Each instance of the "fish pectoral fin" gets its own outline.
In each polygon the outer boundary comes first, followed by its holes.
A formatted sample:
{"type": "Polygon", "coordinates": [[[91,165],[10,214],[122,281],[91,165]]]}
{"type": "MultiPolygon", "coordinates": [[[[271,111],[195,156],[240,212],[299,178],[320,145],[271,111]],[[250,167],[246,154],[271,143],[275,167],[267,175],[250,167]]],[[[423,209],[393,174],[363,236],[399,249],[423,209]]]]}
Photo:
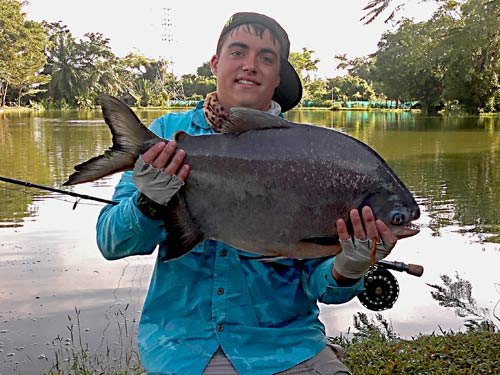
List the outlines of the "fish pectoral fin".
{"type": "Polygon", "coordinates": [[[278,116],[265,112],[253,109],[236,107],[229,110],[229,119],[222,125],[221,129],[223,133],[240,133],[252,130],[257,130],[281,128],[290,128],[294,124],[278,116]]]}
{"type": "Polygon", "coordinates": [[[326,246],[338,245],[340,242],[338,234],[333,234],[331,235],[321,235],[304,238],[300,240],[301,242],[312,243],[319,245],[326,246]]]}
{"type": "Polygon", "coordinates": [[[165,218],[164,223],[167,234],[165,244],[167,248],[166,253],[161,259],[163,261],[168,261],[176,259],[188,253],[199,243],[205,239],[203,234],[193,220],[185,203],[179,194],[178,194],[172,198],[167,207],[168,214],[165,218]]]}

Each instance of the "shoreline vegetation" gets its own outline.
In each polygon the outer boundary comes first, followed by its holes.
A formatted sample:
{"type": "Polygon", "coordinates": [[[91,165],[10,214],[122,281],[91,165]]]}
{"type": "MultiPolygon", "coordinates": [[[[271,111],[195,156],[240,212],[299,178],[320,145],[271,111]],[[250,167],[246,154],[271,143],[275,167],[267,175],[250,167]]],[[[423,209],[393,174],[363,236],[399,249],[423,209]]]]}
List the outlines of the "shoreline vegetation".
{"type": "MultiPolygon", "coordinates": [[[[405,374],[431,374],[435,375],[454,374],[473,374],[477,375],[496,374],[500,369],[500,358],[497,351],[492,349],[500,346],[500,333],[486,328],[482,328],[465,332],[442,332],[425,335],[421,334],[409,340],[392,337],[393,333],[369,327],[361,336],[348,340],[340,341],[344,348],[346,354],[343,361],[353,374],[362,375],[405,374]]],[[[336,343],[340,340],[331,340],[336,343]]]]}
{"type": "MultiPolygon", "coordinates": [[[[442,285],[429,285],[433,290],[431,294],[441,307],[452,308],[456,315],[464,319],[465,331],[444,331],[438,326],[436,331],[429,334],[419,334],[408,339],[403,339],[395,332],[390,321],[383,317],[383,313],[376,313],[370,317],[366,313],[359,312],[353,316],[354,331],[338,337],[328,337],[329,343],[342,345],[345,353],[343,361],[353,374],[360,375],[410,374],[455,375],[484,375],[497,374],[500,369],[500,357],[497,350],[500,346],[499,316],[494,312],[500,301],[491,312],[486,308],[479,306],[472,296],[472,285],[457,274],[454,279],[445,275],[441,275],[442,285]]],[[[68,316],[71,340],[69,345],[54,345],[55,359],[47,375],[89,375],[98,373],[105,375],[145,375],[132,337],[134,330],[126,318],[127,305],[122,313],[115,315],[124,328],[120,332],[119,342],[123,344],[118,356],[110,355],[110,350],[92,354],[82,339],[80,323],[80,311],[75,307],[75,317],[68,316]]]]}
{"type": "MultiPolygon", "coordinates": [[[[444,1],[432,0],[438,7],[428,21],[418,22],[405,18],[399,19],[392,31],[385,32],[381,37],[374,53],[364,56],[353,57],[340,53],[331,57],[335,76],[317,77],[319,60],[315,55],[315,51],[303,46],[301,51],[291,51],[289,60],[299,75],[303,88],[301,103],[305,108],[357,106],[362,102],[373,107],[410,108],[419,107],[424,114],[435,115],[441,110],[458,115],[500,112],[499,56],[500,38],[498,31],[500,12],[497,0],[474,0],[444,1]]],[[[153,58],[132,52],[123,57],[117,56],[112,50],[109,39],[100,32],[88,32],[79,38],[74,36],[68,26],[59,21],[29,21],[22,9],[26,2],[18,0],[0,0],[0,23],[3,27],[0,37],[0,67],[0,106],[11,105],[56,109],[75,108],[92,108],[96,106],[100,92],[126,99],[127,104],[144,107],[164,106],[173,101],[180,101],[189,104],[216,90],[216,78],[212,73],[209,61],[201,62],[195,73],[176,76],[171,69],[173,61],[153,58]]],[[[375,18],[392,0],[374,0],[364,10],[371,9],[375,18]]]]}
{"type": "MultiPolygon", "coordinates": [[[[365,107],[345,107],[341,106],[323,107],[308,107],[298,106],[292,110],[295,111],[300,111],[304,110],[309,111],[334,111],[357,112],[394,112],[398,113],[403,112],[422,113],[421,109],[403,108],[387,108],[365,107]]],[[[0,115],[30,113],[36,113],[54,110],[63,111],[78,111],[82,112],[89,111],[100,111],[100,106],[95,106],[91,108],[51,108],[47,109],[38,107],[35,108],[22,106],[5,106],[0,108],[0,115]]],[[[191,105],[166,105],[162,106],[131,106],[130,108],[135,111],[140,110],[162,111],[167,110],[189,110],[195,107],[191,105]]],[[[441,110],[434,115],[437,116],[445,115],[450,116],[458,116],[493,117],[500,116],[500,112],[495,112],[472,114],[460,112],[441,110]]]]}
{"type": "MultiPolygon", "coordinates": [[[[500,358],[496,350],[500,345],[500,333],[495,326],[484,322],[464,331],[443,331],[439,326],[437,332],[418,335],[409,339],[402,339],[393,329],[390,323],[380,313],[369,319],[363,312],[354,317],[354,325],[357,331],[349,337],[328,337],[329,343],[342,345],[345,353],[343,361],[353,374],[360,375],[408,374],[459,375],[483,375],[496,374],[500,369],[500,358]]],[[[130,337],[119,338],[121,342],[127,342],[126,348],[117,356],[108,349],[101,352],[92,353],[87,344],[82,342],[79,324],[79,310],[75,308],[76,318],[69,316],[71,340],[64,342],[59,336],[53,340],[54,359],[46,375],[92,375],[97,373],[104,375],[145,375],[137,350],[130,337]]],[[[132,335],[130,330],[127,335],[132,335]]]]}

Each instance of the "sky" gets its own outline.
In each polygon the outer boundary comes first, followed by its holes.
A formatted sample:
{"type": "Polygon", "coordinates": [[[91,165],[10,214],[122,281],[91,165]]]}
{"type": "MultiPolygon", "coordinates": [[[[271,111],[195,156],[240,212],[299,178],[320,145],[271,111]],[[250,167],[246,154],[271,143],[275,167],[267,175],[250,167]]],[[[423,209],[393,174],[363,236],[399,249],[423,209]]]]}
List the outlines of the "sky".
{"type": "MultiPolygon", "coordinates": [[[[369,25],[364,25],[360,19],[364,14],[363,8],[369,0],[320,0],[316,2],[283,0],[220,0],[212,1],[186,0],[182,1],[152,0],[131,1],[117,0],[32,0],[23,9],[29,20],[54,22],[59,21],[68,26],[74,37],[78,39],[88,32],[99,32],[109,39],[112,50],[119,58],[133,52],[152,58],[166,58],[174,63],[172,69],[175,75],[195,74],[197,68],[213,56],[221,28],[232,14],[241,11],[250,11],[263,13],[277,20],[288,33],[291,44],[291,51],[301,52],[303,47],[314,50],[313,58],[319,58],[317,78],[330,78],[343,73],[336,70],[335,54],[346,54],[350,57],[359,57],[375,52],[382,33],[393,26],[384,23],[381,17],[369,25]]],[[[433,3],[423,3],[419,0],[407,0],[406,8],[401,14],[419,21],[427,19],[434,9],[433,3]]]]}

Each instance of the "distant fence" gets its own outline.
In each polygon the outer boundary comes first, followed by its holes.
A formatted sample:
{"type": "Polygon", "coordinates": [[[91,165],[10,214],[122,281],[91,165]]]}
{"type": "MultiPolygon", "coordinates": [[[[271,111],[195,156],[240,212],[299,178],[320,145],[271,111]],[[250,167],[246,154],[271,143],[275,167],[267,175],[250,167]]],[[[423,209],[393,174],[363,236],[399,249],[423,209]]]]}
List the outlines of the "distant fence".
{"type": "MultiPolygon", "coordinates": [[[[346,108],[366,108],[401,109],[413,109],[421,103],[418,101],[402,101],[388,100],[386,101],[358,101],[336,102],[326,104],[325,102],[317,101],[306,101],[301,105],[304,107],[329,107],[330,105],[339,106],[346,108]]],[[[198,101],[194,100],[174,100],[166,102],[168,107],[193,107],[197,105],[198,101]]]]}
{"type": "Polygon", "coordinates": [[[172,100],[167,102],[167,106],[170,107],[194,107],[197,105],[198,101],[196,100],[172,100]]]}
{"type": "Polygon", "coordinates": [[[402,101],[389,100],[385,101],[357,101],[337,102],[348,108],[372,108],[399,109],[409,109],[414,108],[421,103],[418,101],[402,101]]]}

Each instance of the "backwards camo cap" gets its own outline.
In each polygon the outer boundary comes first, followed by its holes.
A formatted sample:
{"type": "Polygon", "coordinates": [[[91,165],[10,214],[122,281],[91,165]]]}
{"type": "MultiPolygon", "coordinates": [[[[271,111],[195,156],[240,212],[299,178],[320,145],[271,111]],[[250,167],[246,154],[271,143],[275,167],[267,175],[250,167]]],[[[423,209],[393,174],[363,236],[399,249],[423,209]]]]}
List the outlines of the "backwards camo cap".
{"type": "Polygon", "coordinates": [[[261,14],[249,12],[240,12],[232,15],[223,28],[218,41],[217,47],[217,51],[219,51],[223,40],[226,34],[235,28],[242,25],[249,24],[258,24],[269,30],[277,40],[280,46],[280,57],[281,61],[280,72],[280,85],[276,88],[272,99],[281,105],[282,113],[290,110],[300,102],[302,95],[302,87],[300,79],[297,73],[288,60],[290,49],[290,42],[287,34],[283,28],[273,19],[267,16],[261,14]]]}

